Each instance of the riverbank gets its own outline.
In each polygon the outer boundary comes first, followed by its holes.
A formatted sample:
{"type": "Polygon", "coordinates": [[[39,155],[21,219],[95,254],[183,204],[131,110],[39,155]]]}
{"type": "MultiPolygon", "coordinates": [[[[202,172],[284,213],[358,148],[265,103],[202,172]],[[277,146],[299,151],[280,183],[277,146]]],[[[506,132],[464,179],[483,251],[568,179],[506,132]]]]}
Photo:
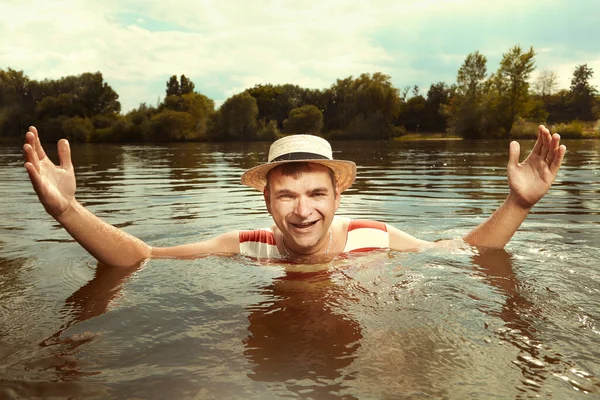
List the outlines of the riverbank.
{"type": "Polygon", "coordinates": [[[393,139],[396,141],[415,141],[436,140],[463,140],[463,138],[455,135],[451,135],[446,133],[409,133],[399,137],[393,139]]]}

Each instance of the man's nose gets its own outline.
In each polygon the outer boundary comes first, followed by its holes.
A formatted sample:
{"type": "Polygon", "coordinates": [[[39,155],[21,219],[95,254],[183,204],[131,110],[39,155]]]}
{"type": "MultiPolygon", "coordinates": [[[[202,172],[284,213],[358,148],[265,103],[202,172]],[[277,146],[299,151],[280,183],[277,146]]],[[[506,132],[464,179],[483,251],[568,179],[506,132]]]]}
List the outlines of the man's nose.
{"type": "Polygon", "coordinates": [[[312,212],[312,207],[309,199],[305,196],[301,196],[297,199],[295,212],[299,217],[304,218],[306,218],[310,216],[312,212]]]}

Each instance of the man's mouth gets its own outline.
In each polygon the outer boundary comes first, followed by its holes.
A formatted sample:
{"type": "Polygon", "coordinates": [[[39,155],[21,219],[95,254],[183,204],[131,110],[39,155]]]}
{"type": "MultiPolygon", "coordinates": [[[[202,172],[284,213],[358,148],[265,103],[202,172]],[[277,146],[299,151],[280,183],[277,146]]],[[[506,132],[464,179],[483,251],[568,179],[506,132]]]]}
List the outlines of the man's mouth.
{"type": "Polygon", "coordinates": [[[305,229],[310,227],[314,225],[319,221],[317,220],[314,221],[301,223],[291,223],[292,226],[299,229],[305,229]]]}

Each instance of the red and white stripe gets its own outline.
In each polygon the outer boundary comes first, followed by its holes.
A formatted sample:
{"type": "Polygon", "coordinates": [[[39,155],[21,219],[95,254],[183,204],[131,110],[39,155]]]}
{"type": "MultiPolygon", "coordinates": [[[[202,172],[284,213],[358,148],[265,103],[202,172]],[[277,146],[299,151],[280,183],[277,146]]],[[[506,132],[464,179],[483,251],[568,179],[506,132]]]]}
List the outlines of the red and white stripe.
{"type": "Polygon", "coordinates": [[[283,258],[283,255],[278,250],[274,235],[270,228],[264,228],[265,229],[239,231],[240,250],[240,254],[258,258],[283,258]]]}
{"type": "Polygon", "coordinates": [[[384,248],[389,248],[389,234],[385,223],[368,220],[353,220],[349,222],[346,245],[343,252],[361,252],[384,248]]]}

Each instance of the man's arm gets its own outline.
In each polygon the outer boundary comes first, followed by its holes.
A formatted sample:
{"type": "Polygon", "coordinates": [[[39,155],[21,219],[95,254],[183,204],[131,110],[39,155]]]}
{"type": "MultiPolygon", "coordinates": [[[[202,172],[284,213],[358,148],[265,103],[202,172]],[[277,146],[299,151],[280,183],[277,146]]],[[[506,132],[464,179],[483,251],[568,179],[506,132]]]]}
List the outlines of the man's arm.
{"type": "Polygon", "coordinates": [[[236,231],[225,234],[204,242],[167,248],[153,248],[139,239],[103,221],[81,205],[75,198],[76,183],[68,141],[61,139],[58,144],[60,166],[56,166],[50,161],[41,145],[37,130],[32,126],[27,133],[24,148],[25,166],[35,191],[46,211],[60,223],[74,239],[94,257],[102,263],[114,266],[130,266],[138,264],[150,257],[191,257],[211,253],[239,253],[239,240],[236,231]]]}
{"type": "Polygon", "coordinates": [[[510,192],[503,204],[486,220],[462,238],[464,242],[455,240],[444,240],[432,243],[415,238],[408,234],[388,225],[388,231],[390,235],[390,248],[401,251],[422,249],[429,247],[441,247],[456,248],[465,242],[475,246],[495,248],[503,248],[520,226],[533,206],[546,194],[557,175],[561,165],[566,149],[565,145],[560,145],[560,138],[558,134],[551,135],[546,127],[540,126],[537,140],[530,154],[523,162],[519,164],[520,147],[518,142],[513,141],[510,145],[509,158],[507,170],[510,192]]]}
{"type": "Polygon", "coordinates": [[[565,145],[560,145],[560,138],[558,134],[551,135],[546,126],[540,125],[537,140],[530,154],[523,162],[519,163],[520,148],[519,143],[514,141],[510,143],[509,159],[507,169],[508,180],[510,192],[506,200],[489,218],[464,237],[464,241],[476,246],[499,248],[503,248],[512,237],[526,217],[533,206],[546,194],[556,177],[561,166],[566,149],[565,145]]]}

